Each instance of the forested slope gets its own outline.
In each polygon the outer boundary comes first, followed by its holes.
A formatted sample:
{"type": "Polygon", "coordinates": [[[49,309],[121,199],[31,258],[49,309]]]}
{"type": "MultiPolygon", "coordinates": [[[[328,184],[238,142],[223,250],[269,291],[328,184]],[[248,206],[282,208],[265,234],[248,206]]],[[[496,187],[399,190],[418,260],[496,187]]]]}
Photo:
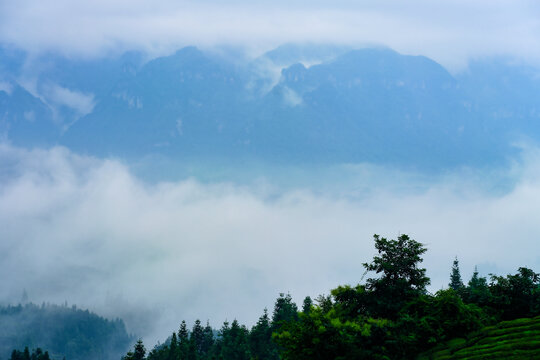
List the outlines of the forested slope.
{"type": "Polygon", "coordinates": [[[23,349],[27,347],[31,349],[41,348],[47,350],[52,358],[59,359],[65,358],[71,360],[117,359],[125,352],[131,341],[122,320],[118,319],[110,321],[86,310],[81,310],[74,307],[47,305],[40,305],[31,304],[4,307],[0,307],[0,359],[5,359],[9,357],[14,349],[23,349]]]}

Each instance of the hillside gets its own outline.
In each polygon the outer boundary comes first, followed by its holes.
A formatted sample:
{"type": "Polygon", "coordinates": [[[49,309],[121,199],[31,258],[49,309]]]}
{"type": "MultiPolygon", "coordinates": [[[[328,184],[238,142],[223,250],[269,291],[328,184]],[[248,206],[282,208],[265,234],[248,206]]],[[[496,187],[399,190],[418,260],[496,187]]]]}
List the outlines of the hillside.
{"type": "Polygon", "coordinates": [[[132,339],[127,333],[123,321],[118,319],[110,321],[88,311],[66,306],[25,304],[16,306],[0,307],[0,359],[7,359],[14,349],[22,349],[26,347],[30,349],[41,348],[47,350],[53,359],[61,359],[64,355],[66,359],[73,360],[118,359],[129,345],[132,339]]]}
{"type": "Polygon", "coordinates": [[[501,322],[495,325],[486,327],[466,338],[460,338],[454,339],[443,345],[436,348],[430,352],[419,356],[418,360],[471,359],[536,359],[540,358],[540,316],[532,318],[523,318],[510,321],[501,322]]]}

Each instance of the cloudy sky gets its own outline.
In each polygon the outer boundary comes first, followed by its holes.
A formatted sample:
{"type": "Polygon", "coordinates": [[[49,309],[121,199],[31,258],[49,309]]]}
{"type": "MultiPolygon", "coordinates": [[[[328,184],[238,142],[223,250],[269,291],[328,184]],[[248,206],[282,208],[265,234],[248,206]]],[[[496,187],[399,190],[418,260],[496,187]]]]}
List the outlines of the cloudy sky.
{"type": "Polygon", "coordinates": [[[114,51],[137,48],[157,53],[166,53],[186,45],[207,46],[224,45],[245,47],[256,53],[285,42],[328,42],[359,46],[370,44],[383,44],[405,53],[426,55],[435,59],[451,69],[462,69],[471,57],[491,55],[508,55],[536,63],[540,62],[540,5],[535,1],[508,0],[504,1],[482,0],[472,2],[464,0],[446,1],[412,0],[407,2],[396,0],[364,1],[353,0],[329,1],[280,0],[272,1],[234,1],[120,0],[101,0],[89,1],[55,0],[51,1],[27,0],[12,1],[4,0],[0,2],[0,41],[15,44],[31,51],[55,50],[78,56],[99,56],[114,51]]]}
{"type": "Polygon", "coordinates": [[[0,253],[8,255],[0,265],[0,273],[9,274],[0,291],[1,301],[18,301],[25,288],[33,301],[67,302],[89,307],[103,315],[124,317],[131,330],[153,343],[177,328],[180,320],[209,319],[217,327],[226,319],[236,318],[250,325],[258,318],[265,306],[271,309],[279,292],[289,292],[299,303],[307,294],[315,297],[341,284],[357,284],[364,273],[362,262],[369,262],[374,254],[372,236],[375,232],[393,239],[403,232],[426,244],[428,250],[424,263],[432,280],[431,291],[446,287],[453,258],[459,256],[465,281],[477,264],[482,275],[514,273],[520,265],[539,269],[540,257],[535,250],[540,233],[537,221],[540,205],[540,150],[526,147],[519,159],[503,171],[515,181],[510,190],[492,193],[488,177],[498,178],[493,172],[458,172],[421,185],[411,174],[392,173],[391,169],[358,166],[365,183],[342,184],[353,193],[361,185],[371,190],[355,196],[305,186],[276,191],[265,184],[205,183],[192,179],[170,182],[144,183],[121,161],[80,156],[64,148],[29,150],[2,145],[0,149],[0,226],[1,232],[0,253]]]}
{"type": "MultiPolygon", "coordinates": [[[[405,174],[361,164],[348,170],[354,181],[344,184],[344,192],[300,184],[276,190],[271,179],[249,185],[227,182],[202,183],[199,178],[145,183],[122,160],[85,157],[62,148],[28,150],[0,144],[0,253],[9,255],[0,264],[0,274],[12,274],[0,290],[0,301],[18,301],[25,287],[32,301],[70,302],[89,307],[104,315],[124,317],[132,330],[154,342],[176,329],[181,320],[209,319],[216,328],[228,317],[252,324],[266,307],[271,307],[278,293],[290,291],[298,302],[306,295],[317,296],[342,283],[356,284],[364,273],[361,265],[374,255],[371,238],[374,233],[393,238],[404,232],[428,246],[425,263],[435,291],[447,283],[453,257],[458,255],[466,279],[477,264],[482,274],[514,272],[519,265],[540,269],[540,258],[535,248],[540,232],[537,222],[540,206],[540,154],[535,147],[525,147],[520,156],[503,169],[461,170],[428,181],[418,174],[405,174]],[[511,184],[500,191],[491,191],[500,178],[511,184]]],[[[318,42],[361,46],[380,43],[404,53],[426,55],[455,70],[463,69],[471,58],[496,55],[510,56],[540,66],[540,5],[535,1],[435,1],[427,0],[393,1],[244,1],[108,0],[78,1],[0,0],[0,41],[34,52],[55,51],[71,56],[98,57],[124,50],[141,49],[157,54],[171,52],[184,45],[241,47],[254,54],[286,42],[318,42]]],[[[81,113],[92,111],[93,99],[54,88],[59,102],[67,96],[80,102],[81,113]]]]}

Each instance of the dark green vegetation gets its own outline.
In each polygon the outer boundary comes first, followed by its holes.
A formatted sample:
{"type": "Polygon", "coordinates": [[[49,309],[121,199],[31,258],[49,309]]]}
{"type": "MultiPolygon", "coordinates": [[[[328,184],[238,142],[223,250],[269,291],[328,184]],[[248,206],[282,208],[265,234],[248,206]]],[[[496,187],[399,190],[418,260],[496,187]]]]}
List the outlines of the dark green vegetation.
{"type": "Polygon", "coordinates": [[[501,358],[528,359],[536,356],[540,347],[540,275],[529,269],[519,268],[517,274],[504,276],[490,275],[489,280],[479,276],[477,270],[466,285],[462,282],[457,259],[453,263],[448,289],[431,294],[425,288],[431,282],[420,264],[426,249],[422,244],[402,234],[397,240],[389,240],[375,235],[374,239],[378,255],[369,263],[364,264],[366,271],[375,274],[363,284],[339,286],[328,294],[319,296],[314,303],[310,297],[305,298],[300,312],[290,295],[281,294],[275,304],[271,320],[266,310],[251,331],[236,321],[224,323],[216,337],[208,323],[204,328],[198,320],[189,332],[185,323],[162,345],[157,346],[147,354],[142,341],[138,342],[133,350],[125,356],[124,360],[238,359],[416,359],[421,353],[424,358],[450,358],[459,357],[473,359],[501,358]]]}
{"type": "Polygon", "coordinates": [[[418,360],[426,360],[431,359],[435,360],[452,359],[513,359],[517,358],[530,359],[540,359],[540,317],[535,317],[501,322],[495,325],[486,327],[479,331],[471,334],[465,338],[457,338],[450,341],[435,348],[431,351],[420,356],[418,360]]]}
{"type": "Polygon", "coordinates": [[[25,304],[17,306],[1,307],[0,312],[0,359],[7,359],[11,353],[12,359],[26,359],[26,352],[13,352],[13,349],[22,349],[26,347],[37,350],[31,360],[46,360],[49,355],[55,359],[61,359],[65,356],[68,360],[96,360],[118,359],[126,350],[132,340],[127,333],[123,321],[119,320],[110,321],[88,311],[66,306],[25,304]],[[39,348],[48,350],[48,354],[37,353],[39,348]]]}
{"type": "Polygon", "coordinates": [[[47,351],[43,352],[40,347],[30,352],[27,346],[23,351],[13,350],[12,354],[11,355],[10,360],[51,360],[51,359],[47,351]]]}

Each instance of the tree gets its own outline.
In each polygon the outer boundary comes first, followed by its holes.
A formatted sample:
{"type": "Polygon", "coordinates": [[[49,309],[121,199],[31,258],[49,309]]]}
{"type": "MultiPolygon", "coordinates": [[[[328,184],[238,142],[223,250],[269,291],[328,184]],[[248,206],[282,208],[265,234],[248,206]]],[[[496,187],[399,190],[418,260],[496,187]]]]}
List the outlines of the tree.
{"type": "Polygon", "coordinates": [[[203,331],[203,335],[201,347],[202,353],[205,355],[209,354],[214,344],[214,332],[208,321],[207,321],[206,325],[203,331]]]}
{"type": "Polygon", "coordinates": [[[308,314],[311,310],[312,305],[313,307],[313,302],[310,296],[306,296],[304,299],[302,308],[302,312],[306,314],[308,314]]]}
{"type": "Polygon", "coordinates": [[[143,360],[145,359],[146,351],[145,347],[144,347],[142,339],[139,339],[134,346],[134,350],[133,351],[129,351],[123,358],[122,356],[122,360],[143,360]]]}
{"type": "Polygon", "coordinates": [[[30,352],[26,346],[23,352],[17,350],[13,350],[11,354],[10,360],[50,360],[50,357],[47,351],[43,352],[44,351],[40,348],[34,349],[31,354],[30,352]]]}
{"type": "Polygon", "coordinates": [[[475,266],[474,272],[471,278],[468,283],[467,287],[463,291],[463,300],[467,303],[472,303],[476,304],[482,307],[487,306],[491,303],[492,297],[488,285],[486,277],[480,277],[477,267],[475,266]]]}
{"type": "Polygon", "coordinates": [[[449,287],[453,289],[455,291],[459,293],[464,287],[461,277],[457,255],[453,262],[450,278],[450,280],[449,287]]]}
{"type": "Polygon", "coordinates": [[[178,333],[178,345],[179,349],[178,350],[180,359],[187,359],[190,348],[189,334],[185,320],[184,319],[181,323],[178,333]]]}
{"type": "Polygon", "coordinates": [[[178,343],[176,333],[173,332],[172,337],[171,335],[171,340],[169,348],[168,360],[176,360],[178,356],[178,343]]]}
{"type": "Polygon", "coordinates": [[[280,294],[275,303],[272,320],[272,324],[273,330],[280,326],[283,322],[287,322],[298,318],[298,310],[297,305],[293,302],[290,294],[279,293],[280,294]]]}
{"type": "Polygon", "coordinates": [[[503,319],[508,320],[523,317],[532,317],[540,314],[540,274],[536,273],[532,270],[524,267],[520,267],[516,275],[499,276],[491,275],[491,282],[489,286],[492,297],[492,305],[497,311],[503,319]]]}
{"type": "Polygon", "coordinates": [[[197,357],[201,356],[203,351],[202,350],[204,339],[204,333],[203,328],[199,319],[197,319],[194,324],[192,330],[190,338],[191,346],[193,347],[197,357]]]}
{"type": "Polygon", "coordinates": [[[378,278],[369,278],[366,283],[366,289],[374,294],[372,310],[375,316],[394,319],[405,303],[425,293],[430,281],[426,274],[426,269],[417,267],[423,260],[421,256],[428,250],[423,245],[404,234],[399,236],[397,240],[388,240],[378,235],[374,235],[375,246],[379,255],[374,257],[372,262],[362,264],[367,271],[372,271],[382,275],[378,278]]]}
{"type": "Polygon", "coordinates": [[[234,320],[231,325],[226,321],[220,331],[217,349],[219,353],[219,358],[226,360],[250,360],[248,337],[248,331],[244,326],[239,324],[237,320],[234,320]]]}
{"type": "Polygon", "coordinates": [[[144,347],[142,339],[139,339],[135,345],[134,350],[134,355],[133,360],[141,360],[145,359],[146,351],[145,347],[144,347]]]}
{"type": "Polygon", "coordinates": [[[272,331],[267,309],[265,307],[263,314],[252,328],[249,334],[249,339],[250,351],[252,358],[259,360],[266,360],[279,359],[276,346],[272,340],[272,331]]]}

